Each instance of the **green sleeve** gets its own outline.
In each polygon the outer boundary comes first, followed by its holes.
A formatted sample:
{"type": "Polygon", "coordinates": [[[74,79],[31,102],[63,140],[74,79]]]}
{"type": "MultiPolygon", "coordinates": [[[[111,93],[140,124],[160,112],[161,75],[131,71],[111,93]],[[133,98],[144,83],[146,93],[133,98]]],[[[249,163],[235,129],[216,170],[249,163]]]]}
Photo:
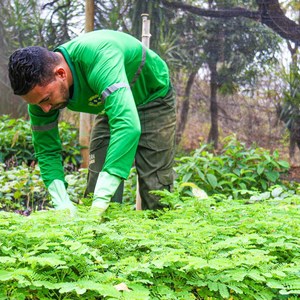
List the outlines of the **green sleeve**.
{"type": "Polygon", "coordinates": [[[134,160],[141,132],[141,127],[136,107],[130,89],[122,88],[113,93],[106,99],[105,106],[105,110],[108,116],[110,129],[110,141],[104,165],[102,171],[127,179],[134,160]]]}
{"type": "Polygon", "coordinates": [[[28,108],[32,130],[33,143],[35,151],[35,157],[37,158],[41,173],[42,178],[47,188],[51,184],[53,180],[58,179],[62,180],[65,184],[63,166],[61,152],[62,154],[62,150],[61,141],[59,136],[58,125],[58,120],[59,112],[60,111],[56,110],[46,113],[41,110],[41,108],[35,105],[29,105],[28,108]]]}
{"type": "Polygon", "coordinates": [[[102,52],[97,61],[93,66],[88,75],[88,80],[91,87],[101,95],[109,88],[118,84],[123,84],[124,86],[116,90],[104,99],[104,107],[109,120],[110,134],[110,141],[104,165],[102,171],[126,179],[128,176],[133,163],[137,147],[141,132],[141,126],[136,106],[132,92],[129,85],[124,66],[124,56],[117,48],[110,47],[102,52]]]}

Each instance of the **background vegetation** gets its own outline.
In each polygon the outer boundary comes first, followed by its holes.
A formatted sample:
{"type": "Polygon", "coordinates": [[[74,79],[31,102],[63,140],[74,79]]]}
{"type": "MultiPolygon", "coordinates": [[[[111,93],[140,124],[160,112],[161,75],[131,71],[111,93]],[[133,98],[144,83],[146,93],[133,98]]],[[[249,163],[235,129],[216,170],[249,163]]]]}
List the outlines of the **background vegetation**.
{"type": "Polygon", "coordinates": [[[66,111],[61,116],[60,131],[64,149],[63,156],[70,197],[78,207],[78,214],[72,218],[65,212],[53,211],[49,196],[41,180],[38,167],[35,163],[26,108],[23,102],[10,91],[7,75],[7,63],[10,53],[17,48],[32,45],[41,45],[51,49],[84,31],[84,1],[55,0],[50,2],[26,0],[4,1],[0,3],[0,197],[0,299],[36,300],[45,299],[152,299],[156,300],[223,299],[295,300],[300,298],[300,209],[299,183],[289,179],[290,163],[298,163],[299,127],[299,70],[298,66],[299,24],[299,1],[257,1],[221,0],[208,1],[126,0],[96,0],[95,29],[108,28],[128,32],[141,39],[141,13],[149,13],[151,20],[151,47],[168,62],[178,98],[178,128],[177,133],[178,151],[175,168],[178,175],[174,184],[174,191],[157,191],[167,208],[160,211],[135,211],[135,177],[134,168],[125,184],[123,205],[112,203],[102,220],[88,213],[91,199],[83,197],[86,181],[86,170],[80,168],[77,115],[66,111]]]}
{"type": "MultiPolygon", "coordinates": [[[[178,99],[178,120],[177,141],[181,149],[189,150],[198,147],[199,141],[212,142],[216,149],[219,145],[219,139],[236,132],[239,139],[250,145],[255,142],[260,146],[271,149],[280,148],[282,154],[291,157],[293,163],[297,163],[296,149],[298,141],[297,131],[298,126],[296,105],[298,94],[297,74],[298,54],[297,30],[299,14],[299,1],[281,1],[273,0],[266,3],[259,1],[241,1],[236,0],[224,1],[162,1],[116,0],[112,1],[100,0],[95,2],[95,29],[107,28],[126,31],[141,39],[141,13],[150,13],[152,35],[150,47],[160,54],[169,64],[178,99]],[[282,23],[276,27],[265,19],[265,14],[276,14],[272,20],[282,23]],[[275,28],[285,28],[285,35],[280,32],[275,28]],[[292,23],[285,24],[287,16],[292,23]],[[196,122],[198,130],[192,130],[196,122]]],[[[51,49],[84,31],[84,1],[55,0],[47,2],[26,0],[1,1],[0,10],[3,18],[0,24],[1,37],[0,46],[0,114],[7,114],[12,117],[27,116],[26,105],[17,97],[12,95],[7,78],[7,60],[12,51],[20,47],[31,45],[41,45],[51,49]]],[[[78,126],[78,116],[66,111],[61,118],[78,126]]]]}

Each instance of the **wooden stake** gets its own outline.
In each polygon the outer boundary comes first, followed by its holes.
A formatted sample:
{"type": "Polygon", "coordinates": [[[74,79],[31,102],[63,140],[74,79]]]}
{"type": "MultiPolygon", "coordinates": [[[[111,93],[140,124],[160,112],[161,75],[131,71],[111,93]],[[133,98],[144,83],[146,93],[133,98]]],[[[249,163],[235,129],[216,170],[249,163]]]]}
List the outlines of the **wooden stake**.
{"type": "MultiPolygon", "coordinates": [[[[150,44],[150,36],[151,38],[150,29],[150,20],[148,19],[149,15],[150,14],[142,14],[142,43],[145,47],[149,48],[150,44]]],[[[141,199],[139,191],[138,175],[137,177],[136,192],[136,210],[142,210],[141,199]]]]}
{"type": "MultiPolygon", "coordinates": [[[[87,168],[89,164],[89,150],[90,136],[92,124],[92,117],[90,114],[84,113],[80,113],[79,138],[79,143],[82,148],[81,149],[81,153],[82,161],[81,168],[87,168]]],[[[85,32],[89,32],[94,30],[94,0],[86,0],[85,3],[85,32]]]]}

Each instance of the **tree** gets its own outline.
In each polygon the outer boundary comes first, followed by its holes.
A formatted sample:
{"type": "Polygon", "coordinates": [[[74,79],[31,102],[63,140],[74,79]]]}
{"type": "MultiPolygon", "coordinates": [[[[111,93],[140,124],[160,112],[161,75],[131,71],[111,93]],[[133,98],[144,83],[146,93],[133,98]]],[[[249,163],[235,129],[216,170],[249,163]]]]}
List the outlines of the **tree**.
{"type": "MultiPolygon", "coordinates": [[[[300,98],[300,91],[299,86],[300,82],[299,57],[299,42],[293,44],[291,41],[287,40],[286,42],[291,58],[289,68],[286,72],[284,72],[283,78],[287,86],[286,87],[283,92],[283,97],[282,101],[279,105],[278,111],[279,117],[285,124],[289,132],[289,156],[292,162],[295,158],[295,154],[296,146],[300,149],[300,112],[299,108],[300,98]]],[[[291,1],[289,5],[292,9],[293,15],[299,22],[300,18],[300,8],[299,3],[295,1],[291,1]]]]}
{"type": "MultiPolygon", "coordinates": [[[[216,148],[218,140],[217,114],[218,108],[217,101],[213,97],[217,98],[217,92],[224,94],[233,94],[241,87],[243,88],[251,86],[255,86],[256,80],[263,74],[264,70],[270,64],[275,61],[274,54],[279,48],[280,39],[270,30],[262,26],[257,26],[251,21],[242,19],[225,21],[220,29],[215,46],[219,50],[217,56],[209,49],[205,51],[208,53],[208,64],[211,71],[211,110],[215,115],[216,121],[213,120],[214,116],[213,114],[209,140],[215,143],[216,148]],[[213,91],[214,87],[217,91],[213,91]]],[[[214,38],[208,44],[213,46],[214,38]]],[[[214,24],[210,22],[210,26],[214,24]]]]}
{"type": "MultiPolygon", "coordinates": [[[[81,112],[80,114],[79,123],[79,142],[81,149],[81,155],[82,159],[81,168],[88,168],[89,164],[89,154],[90,136],[92,125],[93,120],[92,119],[92,115],[85,113],[81,112]]],[[[94,0],[85,0],[85,32],[90,32],[94,30],[94,21],[95,9],[94,0]]]]}
{"type": "Polygon", "coordinates": [[[66,0],[54,0],[54,1],[45,3],[42,7],[43,14],[46,14],[45,20],[44,33],[45,37],[45,41],[47,48],[53,49],[60,44],[64,43],[78,35],[79,33],[84,32],[84,2],[78,0],[74,1],[66,0]]]}
{"type": "MultiPolygon", "coordinates": [[[[175,36],[179,37],[176,41],[176,46],[179,50],[174,53],[176,60],[175,63],[175,71],[181,75],[180,78],[185,84],[182,102],[179,106],[177,119],[176,142],[179,144],[185,129],[188,119],[190,105],[191,91],[199,70],[206,60],[203,49],[203,42],[205,39],[205,33],[203,29],[205,22],[202,18],[196,17],[192,15],[181,14],[176,17],[176,22],[174,22],[173,29],[175,33],[175,36]]],[[[171,60],[171,67],[174,63],[171,60]]]]}
{"type": "MultiPolygon", "coordinates": [[[[255,2],[256,10],[254,10],[246,0],[245,2],[249,4],[247,8],[237,6],[221,9],[204,9],[197,6],[191,5],[185,3],[169,0],[161,0],[164,6],[174,9],[179,9],[202,17],[219,18],[228,18],[243,17],[263,24],[267,26],[282,37],[296,43],[300,42],[300,25],[286,16],[278,0],[256,0],[255,2]]],[[[215,1],[210,1],[208,2],[212,3],[215,1]]]]}
{"type": "Polygon", "coordinates": [[[160,5],[160,0],[134,0],[129,14],[132,22],[132,34],[139,39],[141,38],[142,30],[142,20],[141,15],[145,13],[149,15],[151,22],[151,31],[150,48],[158,52],[159,52],[160,45],[163,41],[164,37],[167,36],[170,24],[170,23],[176,12],[171,11],[160,5]]]}
{"type": "Polygon", "coordinates": [[[96,0],[95,3],[95,28],[100,29],[108,29],[120,30],[128,33],[131,29],[131,22],[129,19],[129,12],[131,8],[131,0],[96,0]]]}
{"type": "Polygon", "coordinates": [[[1,16],[0,25],[0,87],[1,91],[0,96],[0,114],[9,114],[15,117],[20,115],[24,115],[27,111],[26,105],[21,101],[19,97],[13,95],[8,78],[7,69],[8,57],[15,49],[35,44],[44,45],[43,28],[44,24],[44,20],[41,16],[41,9],[38,3],[33,0],[28,0],[24,1],[16,0],[10,1],[4,0],[0,2],[0,12],[1,16]]]}
{"type": "MultiPolygon", "coordinates": [[[[210,72],[210,104],[211,124],[208,141],[213,143],[216,149],[218,146],[219,133],[218,126],[218,92],[224,94],[231,94],[237,91],[238,85],[255,84],[255,79],[263,68],[262,65],[272,58],[279,40],[273,32],[262,26],[257,26],[253,21],[241,18],[224,18],[210,19],[202,18],[197,15],[188,15],[185,20],[192,19],[192,26],[181,26],[184,28],[190,28],[190,35],[198,47],[193,46],[185,34],[181,42],[182,48],[186,44],[191,49],[197,49],[197,60],[189,58],[188,68],[189,72],[189,78],[181,112],[179,113],[178,124],[178,140],[184,129],[189,106],[188,99],[189,94],[188,90],[191,86],[197,72],[201,65],[207,65],[210,72]]],[[[227,7],[232,7],[237,1],[215,1],[210,3],[210,11],[226,11],[227,7]]]]}

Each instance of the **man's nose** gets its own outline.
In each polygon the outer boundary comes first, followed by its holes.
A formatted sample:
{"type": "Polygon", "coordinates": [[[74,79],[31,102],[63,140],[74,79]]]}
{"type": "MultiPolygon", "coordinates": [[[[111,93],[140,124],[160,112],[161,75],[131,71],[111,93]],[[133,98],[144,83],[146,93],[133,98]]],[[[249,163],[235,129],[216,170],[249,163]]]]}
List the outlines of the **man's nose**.
{"type": "Polygon", "coordinates": [[[39,105],[43,111],[47,113],[48,112],[51,110],[52,106],[51,104],[47,103],[41,103],[43,104],[39,104],[39,105]]]}

